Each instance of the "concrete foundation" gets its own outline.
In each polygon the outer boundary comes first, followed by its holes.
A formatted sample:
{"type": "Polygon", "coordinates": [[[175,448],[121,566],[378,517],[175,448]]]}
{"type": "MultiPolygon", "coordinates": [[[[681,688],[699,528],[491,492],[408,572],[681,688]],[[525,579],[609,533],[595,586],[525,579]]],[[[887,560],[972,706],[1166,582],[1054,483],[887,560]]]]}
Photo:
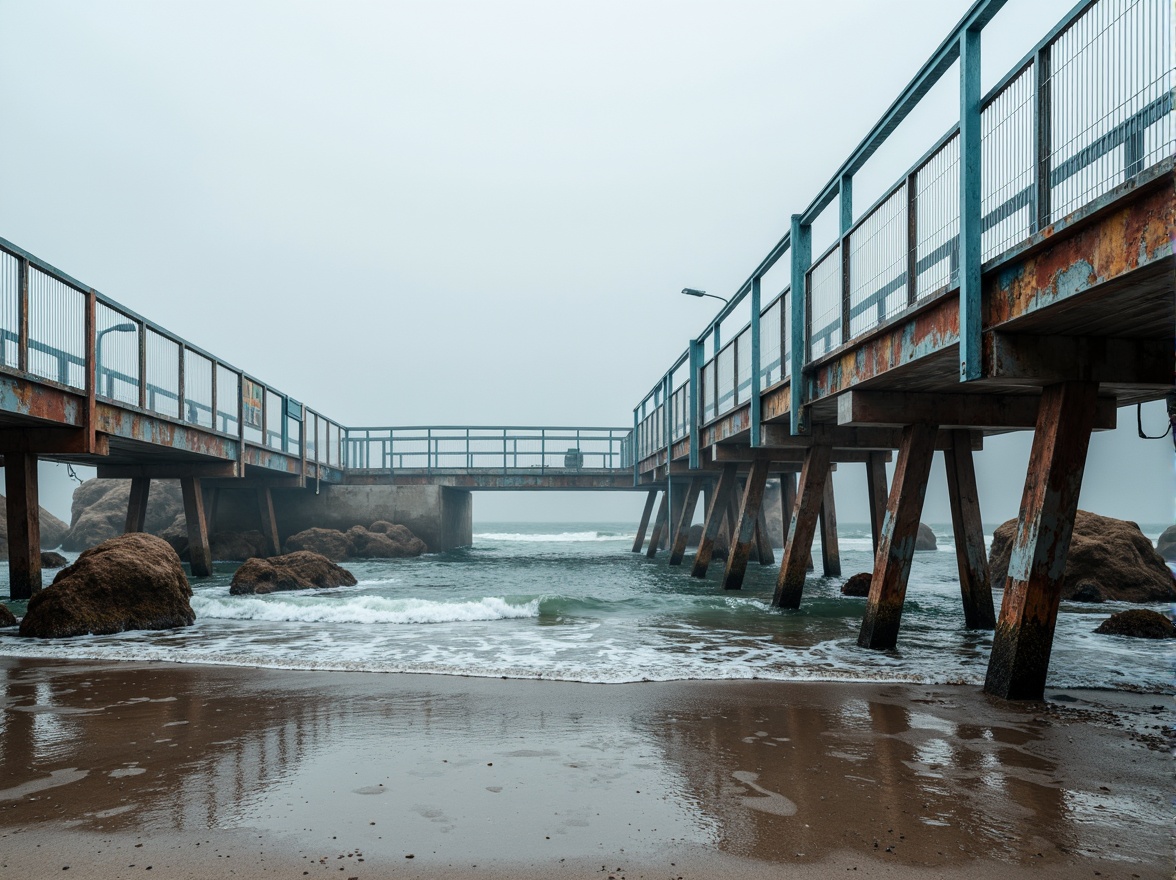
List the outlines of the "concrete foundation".
{"type": "MultiPolygon", "coordinates": [[[[433,485],[411,486],[377,486],[329,485],[323,484],[317,495],[313,489],[272,489],[273,504],[280,540],[311,527],[329,528],[344,531],[355,525],[370,526],[374,521],[382,520],[406,526],[426,543],[431,553],[472,545],[472,492],[433,485]]],[[[217,531],[261,529],[255,489],[219,489],[215,527],[217,531]]]]}

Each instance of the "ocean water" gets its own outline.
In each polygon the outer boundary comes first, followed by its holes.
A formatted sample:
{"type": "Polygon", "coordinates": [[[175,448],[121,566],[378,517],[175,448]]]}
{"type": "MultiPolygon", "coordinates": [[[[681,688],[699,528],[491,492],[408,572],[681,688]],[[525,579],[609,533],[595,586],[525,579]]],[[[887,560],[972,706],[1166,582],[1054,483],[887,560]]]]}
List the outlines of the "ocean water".
{"type": "MultiPolygon", "coordinates": [[[[770,606],[778,565],[750,563],[743,590],[724,592],[720,587],[722,560],[715,560],[706,581],[689,577],[691,553],[681,567],[669,567],[665,551],[653,560],[632,552],[633,523],[562,524],[511,523],[476,526],[474,547],[415,559],[347,563],[360,583],[351,588],[249,597],[228,595],[234,564],[219,563],[214,577],[193,582],[197,624],[177,631],[128,633],[43,642],[19,638],[15,629],[0,629],[0,654],[29,657],[148,660],[264,667],[539,678],[601,683],[693,679],[863,680],[982,684],[991,645],[991,633],[964,630],[955,557],[948,526],[935,527],[941,549],[916,555],[912,567],[898,648],[887,652],[863,650],[855,644],[866,600],[840,596],[841,579],[810,572],[800,610],[783,611],[770,606]]],[[[1097,635],[1092,630],[1111,613],[1129,606],[1062,603],[1050,668],[1050,685],[1061,687],[1093,686],[1159,691],[1172,684],[1174,653],[1168,644],[1097,635]]],[[[840,544],[844,577],[872,568],[871,544],[867,528],[842,525],[840,544]]]]}

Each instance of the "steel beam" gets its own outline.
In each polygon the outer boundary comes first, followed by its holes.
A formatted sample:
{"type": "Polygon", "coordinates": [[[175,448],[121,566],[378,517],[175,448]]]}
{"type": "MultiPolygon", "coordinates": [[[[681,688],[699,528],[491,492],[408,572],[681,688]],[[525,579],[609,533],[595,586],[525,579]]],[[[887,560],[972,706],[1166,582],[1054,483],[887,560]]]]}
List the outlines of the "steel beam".
{"type": "Polygon", "coordinates": [[[957,560],[966,628],[976,630],[992,630],[996,625],[987,557],[972,453],[966,431],[955,431],[956,446],[944,454],[957,560]]]}
{"type": "Polygon", "coordinates": [[[27,452],[5,452],[5,465],[7,530],[9,561],[9,595],[14,600],[29,599],[42,588],[37,456],[27,452]]]}
{"type": "MultiPolygon", "coordinates": [[[[842,425],[886,425],[932,423],[951,428],[1026,429],[1036,426],[1039,398],[1035,396],[1000,394],[956,394],[850,391],[838,397],[838,422],[842,425]]],[[[1094,403],[1094,424],[1096,429],[1113,430],[1116,425],[1116,401],[1112,398],[1099,398],[1094,403]]]]}
{"type": "Polygon", "coordinates": [[[899,454],[888,502],[881,543],[876,558],[866,610],[858,640],[859,647],[888,650],[895,646],[900,625],[907,582],[916,542],[920,518],[934,450],[935,424],[914,424],[904,428],[904,442],[899,454]]]}
{"type": "Polygon", "coordinates": [[[806,451],[806,457],[800,478],[797,502],[792,513],[781,567],[773,599],[773,606],[795,609],[799,607],[811,553],[812,542],[824,493],[824,487],[830,472],[830,449],[825,446],[815,446],[806,451]]]}
{"type": "Polygon", "coordinates": [[[703,532],[694,560],[691,575],[697,578],[705,578],[713,552],[714,543],[725,515],[729,498],[737,485],[738,464],[730,463],[723,467],[717,484],[711,493],[711,500],[708,508],[703,532]]]}
{"type": "Polygon", "coordinates": [[[753,464],[747,479],[735,522],[731,530],[731,540],[722,585],[725,590],[741,589],[745,574],[747,564],[755,538],[756,525],[760,517],[763,497],[769,472],[770,461],[758,461],[753,464]]]}
{"type": "Polygon", "coordinates": [[[1043,697],[1055,626],[1091,431],[1097,383],[1072,382],[1049,386],[1042,395],[1040,416],[1031,451],[1017,529],[984,688],[987,693],[1010,700],[1035,700],[1043,697]]]}

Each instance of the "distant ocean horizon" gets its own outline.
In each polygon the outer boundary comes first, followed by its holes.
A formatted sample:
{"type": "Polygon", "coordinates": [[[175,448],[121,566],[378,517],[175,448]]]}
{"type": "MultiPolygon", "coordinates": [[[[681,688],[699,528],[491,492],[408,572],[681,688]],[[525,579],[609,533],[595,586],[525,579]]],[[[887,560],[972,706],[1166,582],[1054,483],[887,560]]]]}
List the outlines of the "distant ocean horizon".
{"type": "MultiPolygon", "coordinates": [[[[843,577],[821,577],[819,570],[809,575],[800,610],[784,611],[770,607],[781,551],[772,566],[751,565],[742,591],[721,590],[722,560],[716,560],[706,581],[690,577],[690,554],[682,566],[669,568],[664,551],[653,560],[631,552],[636,526],[630,522],[542,522],[477,521],[473,547],[413,559],[357,561],[345,564],[359,579],[354,588],[232,597],[227,590],[236,564],[217,562],[213,578],[192,581],[197,624],[184,629],[43,641],[19,638],[15,629],[0,630],[0,653],[6,656],[106,660],[151,660],[285,669],[423,673],[607,683],[667,680],[766,679],[788,681],[875,681],[982,684],[993,635],[964,629],[951,526],[931,523],[940,549],[916,555],[911,572],[898,648],[887,652],[867,651],[855,644],[866,600],[841,596],[839,587],[850,575],[873,568],[869,524],[839,523],[843,577]]],[[[1056,687],[1105,687],[1158,692],[1170,689],[1173,663],[1164,645],[1095,634],[1096,625],[1126,604],[1062,604],[1047,684],[1056,687]]],[[[1153,541],[1165,525],[1141,524],[1153,541]]],[[[24,603],[9,604],[19,617],[24,603]]]]}

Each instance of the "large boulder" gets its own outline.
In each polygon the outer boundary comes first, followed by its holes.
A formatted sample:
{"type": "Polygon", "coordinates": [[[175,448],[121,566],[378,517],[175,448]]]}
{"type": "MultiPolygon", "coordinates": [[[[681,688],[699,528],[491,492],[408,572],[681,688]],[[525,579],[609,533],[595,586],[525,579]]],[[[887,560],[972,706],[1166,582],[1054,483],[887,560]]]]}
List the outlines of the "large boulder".
{"type": "Polygon", "coordinates": [[[355,585],[357,581],[353,575],[321,554],[308,551],[298,551],[267,559],[249,559],[234,573],[229,592],[234,595],[263,594],[280,591],[329,588],[355,585]]]}
{"type": "MultiPolygon", "coordinates": [[[[1176,599],[1176,580],[1160,555],[1135,523],[1078,510],[1065,569],[1062,596],[1064,600],[1091,602],[1116,601],[1143,603],[1167,602],[1176,599]]],[[[991,582],[1002,586],[1006,579],[1018,522],[1014,519],[1004,523],[995,530],[990,555],[991,582]]]]}
{"type": "MultiPolygon", "coordinates": [[[[131,481],[124,479],[91,479],[78,486],[74,493],[71,508],[71,523],[60,544],[65,550],[83,550],[122,534],[125,528],[129,502],[131,481]]],[[[152,480],[149,493],[145,529],[148,534],[159,535],[178,524],[183,529],[183,501],[178,481],[166,480],[152,480]]]]}
{"type": "Polygon", "coordinates": [[[4,605],[0,603],[0,627],[8,627],[17,625],[18,621],[10,610],[4,605]]]}
{"type": "Polygon", "coordinates": [[[870,587],[872,579],[872,574],[868,572],[854,574],[841,588],[841,593],[846,596],[859,597],[864,597],[869,595],[870,587]]]}
{"type": "MultiPolygon", "coordinates": [[[[40,536],[40,544],[42,548],[55,548],[60,546],[68,528],[65,523],[43,508],[39,508],[40,536]]],[[[9,558],[7,536],[7,511],[6,498],[0,494],[0,560],[9,558]]]]}
{"type": "Polygon", "coordinates": [[[1169,562],[1176,562],[1176,525],[1172,525],[1163,531],[1157,540],[1156,549],[1163,559],[1169,562]]]}
{"type": "Polygon", "coordinates": [[[1142,609],[1133,609],[1112,615],[1095,630],[1096,633],[1117,635],[1141,638],[1157,639],[1176,638],[1176,627],[1168,617],[1155,611],[1142,609]]]}
{"type": "Polygon", "coordinates": [[[354,549],[350,540],[344,533],[334,529],[328,529],[315,527],[297,533],[287,538],[283,549],[287,555],[299,551],[307,551],[321,555],[334,562],[343,561],[351,557],[354,549]]]}
{"type": "Polygon", "coordinates": [[[74,563],[58,573],[52,585],[31,597],[20,627],[21,636],[56,638],[87,634],[106,634],[138,629],[157,630],[191,625],[196,618],[190,603],[192,592],[178,557],[170,546],[160,538],[141,533],[133,533],[110,539],[82,553],[74,563]]]}
{"type": "Polygon", "coordinates": [[[920,521],[916,538],[915,551],[934,551],[938,548],[936,536],[931,528],[920,521]]]}

